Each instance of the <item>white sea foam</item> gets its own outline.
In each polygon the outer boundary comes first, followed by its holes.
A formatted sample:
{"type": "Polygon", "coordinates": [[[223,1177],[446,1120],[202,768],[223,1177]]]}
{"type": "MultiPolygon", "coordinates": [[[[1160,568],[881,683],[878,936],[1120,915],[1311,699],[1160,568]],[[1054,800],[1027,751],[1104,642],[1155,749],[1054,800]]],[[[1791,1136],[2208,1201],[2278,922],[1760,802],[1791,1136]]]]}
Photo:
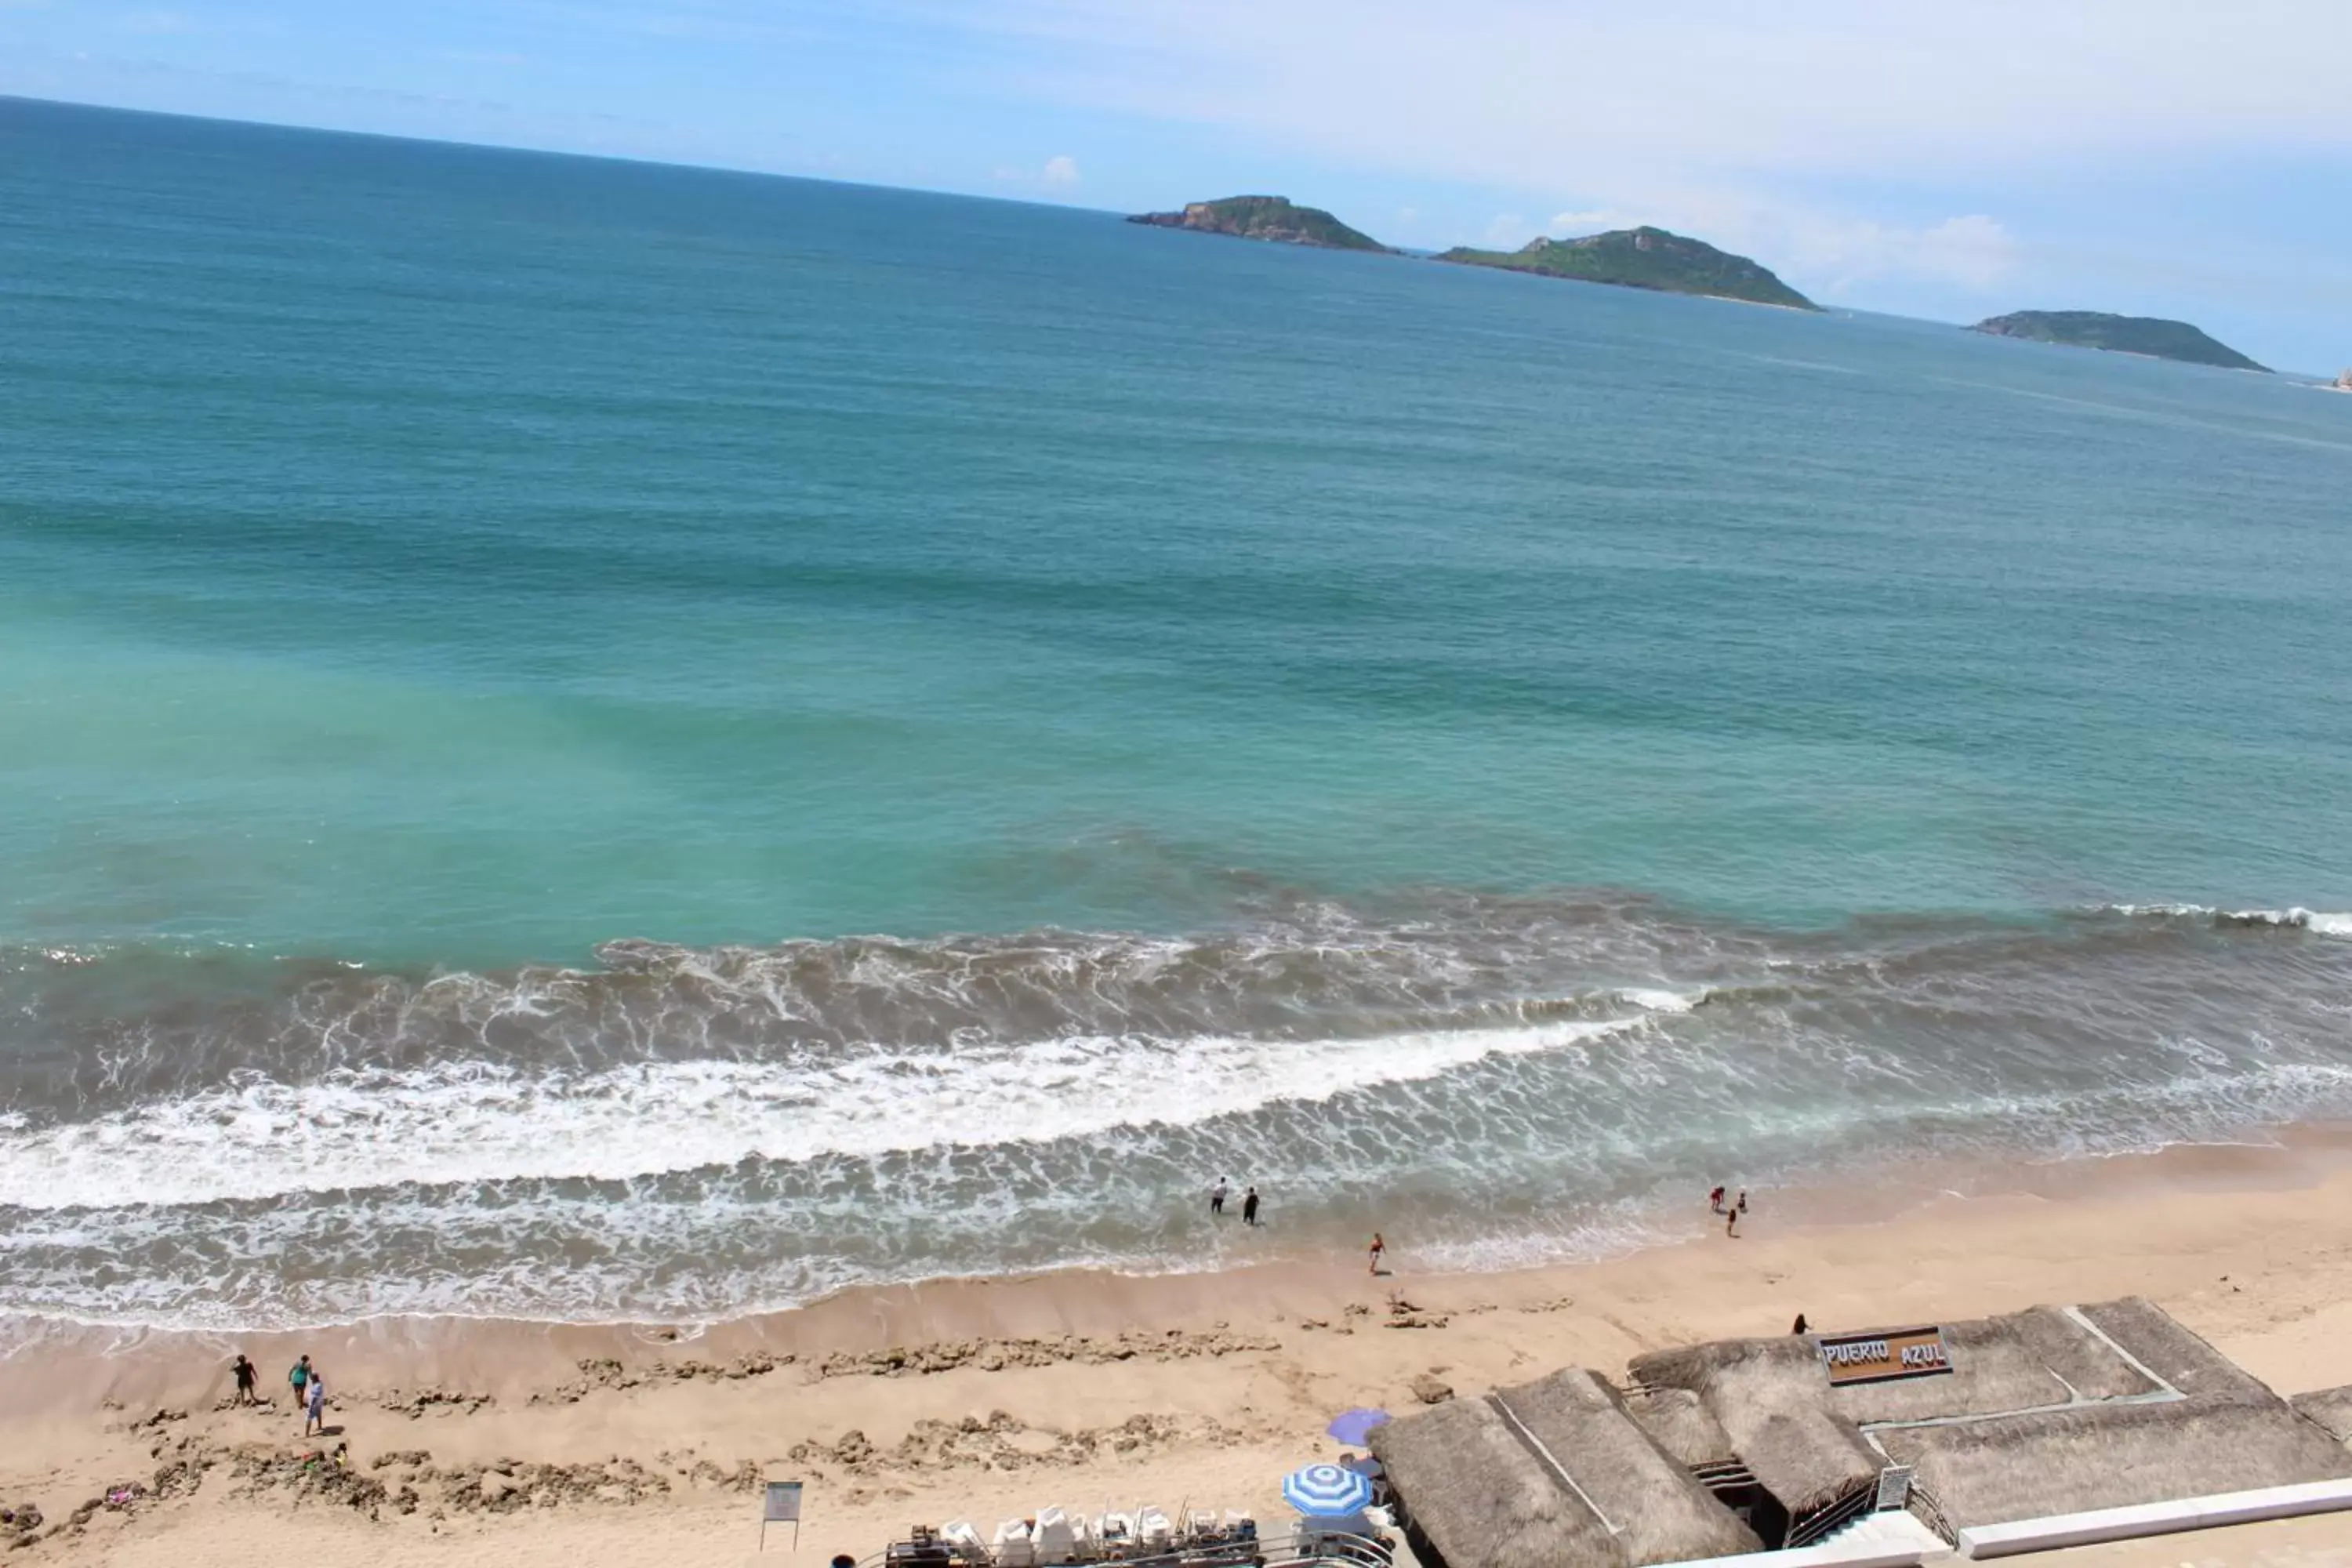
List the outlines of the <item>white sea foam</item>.
{"type": "Polygon", "coordinates": [[[621,1179],[763,1158],[789,1162],[954,1145],[1034,1142],[1126,1126],[1192,1124],[1285,1101],[1319,1101],[1350,1089],[1429,1079],[1484,1058],[1557,1050],[1642,1025],[1637,1017],[1301,1041],[1213,1037],[1181,1040],[1089,1036],[1006,1044],[965,1040],[950,1052],[871,1047],[803,1064],[709,1060],[645,1063],[589,1073],[525,1072],[480,1062],[340,1072],[299,1087],[267,1079],[136,1106],[102,1118],[0,1134],[0,1204],[36,1209],[187,1204],[391,1185],[573,1177],[621,1179]]]}
{"type": "Polygon", "coordinates": [[[2315,910],[2298,906],[2279,910],[2228,910],[2211,906],[2179,903],[2126,904],[2108,906],[2116,912],[2127,916],[2152,916],[2200,918],[2250,925],[2258,924],[2305,930],[2315,934],[2336,937],[2352,937],[2352,912],[2315,910]]]}
{"type": "Polygon", "coordinates": [[[1669,1014],[1686,1014],[1706,997],[1706,992],[1684,993],[1663,989],[1627,987],[1617,990],[1614,994],[1621,1001],[1654,1013],[1669,1014]]]}

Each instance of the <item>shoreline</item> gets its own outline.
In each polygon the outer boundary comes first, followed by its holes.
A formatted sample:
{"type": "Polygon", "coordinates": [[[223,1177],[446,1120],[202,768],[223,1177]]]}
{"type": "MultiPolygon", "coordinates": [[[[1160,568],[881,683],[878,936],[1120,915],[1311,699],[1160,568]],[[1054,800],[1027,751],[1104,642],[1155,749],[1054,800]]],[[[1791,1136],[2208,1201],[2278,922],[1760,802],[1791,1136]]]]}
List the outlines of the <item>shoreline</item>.
{"type": "MultiPolygon", "coordinates": [[[[912,1281],[849,1287],[805,1303],[708,1321],[571,1320],[401,1312],[310,1325],[246,1330],[87,1321],[54,1314],[0,1314],[0,1394],[25,1358],[63,1352],[137,1366],[157,1357],[217,1350],[225,1362],[237,1345],[299,1355],[296,1345],[332,1345],[338,1360],[366,1364],[478,1340],[514,1354],[538,1341],[567,1368],[577,1353],[654,1358],[867,1353],[913,1342],[984,1336],[1115,1335],[1140,1324],[1181,1331],[1256,1310],[1281,1316],[1334,1310],[1360,1298],[1368,1279],[1358,1253],[1322,1253],[1196,1268],[1147,1271],[1076,1268],[1022,1273],[938,1276],[912,1281]]],[[[1969,1214],[2035,1204],[2074,1205],[2245,1192],[2273,1194],[2352,1182],[2352,1122],[2313,1122],[2254,1130],[2240,1140],[2022,1161],[1922,1163],[1783,1188],[1753,1189],[1742,1239],[1829,1244],[1956,1207],[1969,1214]]],[[[1450,1300],[1466,1295],[1508,1302],[1586,1274],[1674,1268],[1673,1258],[1726,1239],[1698,1194],[1679,1231],[1660,1228],[1619,1252],[1492,1268],[1416,1268],[1410,1242],[1391,1241],[1378,1287],[1450,1300]]]]}
{"type": "MultiPolygon", "coordinates": [[[[614,1339],[648,1345],[686,1345],[750,1335],[799,1342],[797,1324],[888,1312],[900,1300],[933,1300],[980,1291],[1147,1293],[1175,1299],[1226,1294],[1229,1280],[1315,1282],[1318,1289],[1359,1275],[1360,1250],[1311,1247],[1253,1262],[1221,1257],[1198,1268],[1136,1268],[1071,1267],[1017,1272],[935,1275],[911,1280],[853,1285],[788,1307],[757,1308],[726,1318],[570,1318],[398,1311],[279,1326],[185,1325],[0,1310],[0,1369],[32,1346],[97,1337],[113,1342],[273,1342],[348,1336],[374,1343],[469,1333],[614,1339]]],[[[2245,1129],[2235,1138],[2105,1152],[1904,1162],[1893,1167],[1853,1167],[1784,1186],[1749,1187],[1751,1203],[1779,1235],[1828,1233],[1889,1224],[1936,1201],[2034,1197],[2064,1200],[2133,1193],[2264,1186],[2281,1179],[2315,1183],[2352,1167],[2352,1121],[2317,1121],[2245,1129]]],[[[1618,1265],[1706,1241],[1722,1228],[1696,1194],[1688,1208],[1654,1208],[1627,1228],[1628,1244],[1588,1256],[1558,1256],[1490,1267],[1418,1266],[1412,1242],[1401,1235],[1390,1242],[1388,1276],[1397,1280],[1498,1282],[1618,1265]]]]}
{"type": "Polygon", "coordinates": [[[286,1534],[352,1564],[465,1562],[494,1549],[508,1562],[708,1562],[750,1547],[761,1478],[804,1479],[811,1505],[803,1552],[870,1553],[910,1521],[994,1521],[1054,1502],[1098,1509],[1105,1498],[1246,1508],[1276,1521],[1281,1473],[1336,1451],[1322,1423],[1353,1404],[1409,1409],[1435,1384],[1466,1396],[1572,1363],[1619,1377],[1632,1354],[1711,1337],[1783,1334],[1798,1311],[1827,1331],[2145,1293],[2284,1394],[2352,1383],[2352,1128],[2286,1129],[2274,1142],[2199,1146],[2008,1169],[1998,1191],[1868,1192],[1846,1208],[1832,1194],[1764,1194],[1738,1241],[1696,1224],[1688,1238],[1608,1261],[1481,1274],[1398,1273],[1372,1279],[1360,1263],[1267,1264],[1223,1273],[1151,1277],[1066,1273],[852,1290],[804,1308],[685,1331],[642,1325],[552,1326],[502,1321],[377,1319],[344,1329],[244,1336],[18,1323],[0,1360],[0,1496],[36,1501],[52,1521],[119,1485],[146,1491],[36,1543],[28,1561],[228,1563],[286,1534]],[[351,1443],[352,1476],[321,1483],[284,1400],[284,1365],[306,1351],[329,1379],[334,1439],[351,1443]],[[226,1359],[239,1349],[259,1363],[268,1412],[229,1407],[226,1359]]]}

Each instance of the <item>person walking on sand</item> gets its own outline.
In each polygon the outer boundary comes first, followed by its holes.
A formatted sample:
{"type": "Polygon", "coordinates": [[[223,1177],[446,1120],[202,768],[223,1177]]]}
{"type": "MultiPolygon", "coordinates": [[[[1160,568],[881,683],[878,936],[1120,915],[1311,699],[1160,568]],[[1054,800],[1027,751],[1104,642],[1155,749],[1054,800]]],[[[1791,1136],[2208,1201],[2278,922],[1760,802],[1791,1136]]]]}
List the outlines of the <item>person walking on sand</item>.
{"type": "Polygon", "coordinates": [[[1227,1180],[1221,1175],[1209,1192],[1209,1208],[1213,1217],[1222,1217],[1229,1191],[1227,1180]]]}
{"type": "Polygon", "coordinates": [[[306,1437],[316,1433],[324,1435],[324,1381],[314,1373],[308,1382],[308,1399],[304,1434],[306,1437]]]}
{"type": "Polygon", "coordinates": [[[1385,1248],[1385,1243],[1381,1235],[1377,1231],[1371,1239],[1369,1249],[1370,1275],[1378,1277],[1381,1271],[1381,1266],[1385,1248]]]}
{"type": "Polygon", "coordinates": [[[1258,1223],[1258,1215],[1260,1208],[1260,1198],[1257,1191],[1254,1185],[1245,1188],[1243,1205],[1243,1215],[1245,1225],[1255,1227],[1258,1223]]]}
{"type": "Polygon", "coordinates": [[[1727,1237],[1736,1238],[1738,1235],[1737,1226],[1740,1217],[1739,1210],[1735,1207],[1727,1210],[1727,1225],[1725,1233],[1727,1237]]]}
{"type": "Polygon", "coordinates": [[[1792,1335],[1801,1337],[1808,1332],[1809,1326],[1807,1317],[1801,1311],[1795,1318],[1791,1331],[1792,1335]]]}
{"type": "Polygon", "coordinates": [[[232,1368],[235,1384],[235,1403],[241,1405],[253,1405],[258,1403],[256,1386],[257,1374],[255,1367],[246,1355],[239,1353],[235,1359],[232,1368]]]}
{"type": "Polygon", "coordinates": [[[306,1353],[300,1356],[289,1372],[288,1378],[298,1411],[304,1406],[306,1386],[314,1378],[310,1359],[306,1353]]]}
{"type": "Polygon", "coordinates": [[[1711,1212],[1717,1215],[1723,1214],[1725,1207],[1726,1187],[1717,1185],[1711,1189],[1708,1197],[1711,1212]]]}

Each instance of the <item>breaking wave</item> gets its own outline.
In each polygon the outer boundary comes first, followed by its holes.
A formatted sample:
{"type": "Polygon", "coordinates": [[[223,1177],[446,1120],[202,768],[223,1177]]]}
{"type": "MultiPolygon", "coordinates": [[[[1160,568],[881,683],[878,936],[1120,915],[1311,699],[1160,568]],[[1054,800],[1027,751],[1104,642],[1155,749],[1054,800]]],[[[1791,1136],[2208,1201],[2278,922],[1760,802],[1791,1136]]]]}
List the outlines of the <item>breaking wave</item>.
{"type": "Polygon", "coordinates": [[[687,1321],[787,1305],[854,1284],[1081,1266],[1157,1271],[1323,1251],[1376,1224],[1431,1266],[1586,1256],[1638,1244],[1710,1184],[1857,1179],[1926,1158],[2010,1162],[2215,1140],[2296,1118],[2352,1114],[2352,954],[2337,915],[2162,906],[2093,909],[2017,921],[1884,916],[1812,933],[1753,930],[1604,894],[1514,899],[1437,890],[1352,904],[1304,900],[1245,912],[1231,928],[1177,937],[1058,931],[925,941],[867,937],[715,950],[618,941],[592,966],[412,974],[231,952],[19,950],[0,954],[0,1310],[136,1323],[296,1324],[397,1311],[687,1321]],[[1211,1226],[1198,1199],[1215,1175],[1261,1186],[1273,1226],[1249,1233],[1211,1226]]]}

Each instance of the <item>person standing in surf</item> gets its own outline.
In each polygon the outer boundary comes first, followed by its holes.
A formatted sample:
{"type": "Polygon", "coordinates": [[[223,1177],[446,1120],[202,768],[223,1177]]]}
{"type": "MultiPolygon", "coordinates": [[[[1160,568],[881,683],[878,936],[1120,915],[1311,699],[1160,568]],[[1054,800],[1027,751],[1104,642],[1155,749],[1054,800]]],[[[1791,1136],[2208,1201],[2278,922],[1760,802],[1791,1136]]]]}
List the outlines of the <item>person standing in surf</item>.
{"type": "Polygon", "coordinates": [[[1227,1180],[1221,1175],[1209,1192],[1209,1208],[1213,1217],[1222,1217],[1229,1190],[1227,1180]]]}
{"type": "Polygon", "coordinates": [[[1257,1226],[1260,1205],[1260,1199],[1257,1190],[1253,1185],[1246,1188],[1244,1199],[1242,1214],[1245,1224],[1254,1227],[1257,1226]]]}

